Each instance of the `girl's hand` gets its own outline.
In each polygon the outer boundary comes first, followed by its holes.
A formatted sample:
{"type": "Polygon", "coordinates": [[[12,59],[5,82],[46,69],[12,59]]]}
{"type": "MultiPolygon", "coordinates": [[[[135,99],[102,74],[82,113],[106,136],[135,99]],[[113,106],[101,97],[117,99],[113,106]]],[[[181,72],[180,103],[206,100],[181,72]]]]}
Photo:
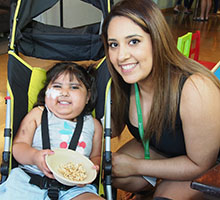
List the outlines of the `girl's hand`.
{"type": "Polygon", "coordinates": [[[99,165],[94,165],[93,164],[92,169],[95,169],[97,172],[98,174],[99,170],[99,165]]]}
{"type": "Polygon", "coordinates": [[[134,169],[138,166],[135,164],[137,160],[134,158],[125,154],[115,153],[113,153],[112,156],[112,173],[113,177],[125,177],[129,176],[136,175],[135,172],[136,170],[134,169]]]}
{"type": "Polygon", "coordinates": [[[51,150],[47,149],[45,150],[40,150],[36,151],[34,159],[35,166],[36,164],[38,168],[48,177],[54,179],[54,177],[52,173],[49,168],[48,169],[45,159],[46,154],[47,155],[51,155],[55,153],[51,150]]]}

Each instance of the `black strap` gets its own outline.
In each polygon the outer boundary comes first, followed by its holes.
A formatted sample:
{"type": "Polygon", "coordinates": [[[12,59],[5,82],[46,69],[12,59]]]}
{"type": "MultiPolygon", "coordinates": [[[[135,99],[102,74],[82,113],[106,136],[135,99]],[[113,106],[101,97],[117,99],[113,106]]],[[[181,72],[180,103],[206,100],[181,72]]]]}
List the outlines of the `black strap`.
{"type": "Polygon", "coordinates": [[[41,122],[41,127],[42,141],[43,149],[50,149],[50,141],[49,136],[48,123],[48,119],[47,110],[46,108],[43,110],[41,122]]]}
{"type": "Polygon", "coordinates": [[[30,172],[25,169],[22,169],[25,173],[29,175],[31,178],[29,182],[31,184],[33,184],[37,186],[41,189],[47,189],[51,187],[57,187],[61,190],[67,190],[73,187],[74,186],[69,186],[61,184],[61,183],[54,179],[52,179],[46,176],[42,176],[37,174],[34,174],[30,172]]]}
{"type": "Polygon", "coordinates": [[[81,115],[77,117],[77,122],[76,127],[74,131],[74,133],[72,137],[68,148],[74,150],[76,149],[80,135],[81,135],[83,124],[83,116],[81,115]]]}
{"type": "MultiPolygon", "coordinates": [[[[50,141],[49,137],[48,122],[48,118],[47,111],[46,107],[43,111],[42,115],[41,126],[42,141],[43,149],[50,149],[50,141]]],[[[68,148],[73,150],[77,150],[76,149],[80,135],[81,135],[83,124],[83,115],[79,115],[77,118],[77,122],[76,127],[73,134],[68,148]]]]}
{"type": "MultiPolygon", "coordinates": [[[[31,176],[30,183],[36,185],[42,189],[47,189],[48,191],[48,196],[49,196],[51,200],[57,200],[59,197],[59,191],[68,189],[68,187],[66,187],[55,180],[49,178],[45,176],[41,177],[42,176],[34,175],[29,173],[30,178],[31,176]]],[[[46,107],[43,111],[41,121],[42,143],[43,149],[51,149],[49,135],[48,122],[48,118],[47,109],[46,107]]],[[[76,149],[80,135],[81,135],[83,124],[83,115],[79,115],[77,118],[77,122],[76,127],[73,134],[68,148],[74,150],[76,149]]]]}

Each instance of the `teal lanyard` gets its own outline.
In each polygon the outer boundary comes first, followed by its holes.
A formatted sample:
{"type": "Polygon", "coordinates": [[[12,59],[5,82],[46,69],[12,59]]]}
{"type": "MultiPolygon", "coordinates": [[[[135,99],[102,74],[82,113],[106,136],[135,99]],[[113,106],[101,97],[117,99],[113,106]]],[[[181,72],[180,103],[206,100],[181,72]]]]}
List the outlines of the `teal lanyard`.
{"type": "Polygon", "coordinates": [[[143,144],[145,153],[145,159],[150,159],[149,144],[149,140],[145,141],[144,139],[144,135],[143,120],[141,108],[139,93],[139,91],[137,83],[134,84],[135,90],[135,94],[136,104],[137,110],[138,120],[138,124],[139,134],[143,144]]]}

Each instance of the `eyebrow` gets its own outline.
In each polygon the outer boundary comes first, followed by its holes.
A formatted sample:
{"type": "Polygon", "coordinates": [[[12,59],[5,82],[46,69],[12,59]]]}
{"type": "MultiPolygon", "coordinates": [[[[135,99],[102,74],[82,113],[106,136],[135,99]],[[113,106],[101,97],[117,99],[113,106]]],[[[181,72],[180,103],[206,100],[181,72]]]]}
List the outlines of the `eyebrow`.
{"type": "MultiPolygon", "coordinates": [[[[144,37],[142,35],[136,34],[132,34],[134,35],[129,35],[124,38],[129,39],[135,37],[144,37]]],[[[117,40],[113,38],[109,38],[108,41],[115,41],[117,40]]]]}
{"type": "Polygon", "coordinates": [[[75,86],[81,86],[79,87],[83,86],[79,83],[71,83],[68,85],[75,86]]]}
{"type": "MultiPolygon", "coordinates": [[[[70,82],[69,85],[74,86],[72,85],[81,86],[81,84],[79,83],[70,82]]],[[[52,85],[54,84],[63,85],[62,83],[58,82],[53,82],[52,85]]]]}

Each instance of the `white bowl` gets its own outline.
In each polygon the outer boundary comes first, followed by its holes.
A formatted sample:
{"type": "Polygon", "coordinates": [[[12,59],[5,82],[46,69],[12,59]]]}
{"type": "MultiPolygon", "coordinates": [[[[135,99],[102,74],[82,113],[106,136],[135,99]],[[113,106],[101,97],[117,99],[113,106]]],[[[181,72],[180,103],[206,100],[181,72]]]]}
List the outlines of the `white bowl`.
{"type": "Polygon", "coordinates": [[[53,150],[55,153],[51,155],[47,155],[45,159],[46,159],[46,164],[53,174],[56,180],[65,185],[69,186],[73,186],[79,184],[86,184],[90,183],[94,181],[97,175],[97,173],[95,169],[91,167],[94,165],[88,158],[81,154],[75,151],[68,149],[53,149],[53,150]],[[69,179],[64,177],[59,171],[60,165],[68,163],[68,162],[72,162],[75,164],[82,164],[84,169],[86,170],[86,173],[87,177],[82,181],[73,181],[69,179]]]}

